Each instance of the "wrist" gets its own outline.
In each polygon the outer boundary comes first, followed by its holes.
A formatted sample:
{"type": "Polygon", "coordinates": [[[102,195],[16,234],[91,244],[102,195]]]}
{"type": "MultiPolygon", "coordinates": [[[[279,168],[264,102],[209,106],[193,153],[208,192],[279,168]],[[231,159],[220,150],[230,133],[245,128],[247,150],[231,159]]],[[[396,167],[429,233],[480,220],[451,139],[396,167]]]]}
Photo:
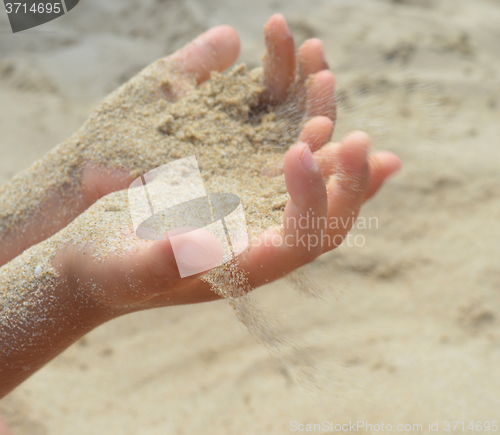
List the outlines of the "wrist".
{"type": "Polygon", "coordinates": [[[28,251],[2,267],[0,282],[0,320],[0,340],[2,344],[0,352],[0,397],[10,391],[84,335],[110,318],[103,311],[93,305],[92,301],[71,287],[63,274],[55,275],[43,272],[37,275],[37,270],[33,273],[28,251]],[[15,275],[27,278],[16,281],[15,275]],[[26,265],[30,268],[28,272],[26,265]]]}

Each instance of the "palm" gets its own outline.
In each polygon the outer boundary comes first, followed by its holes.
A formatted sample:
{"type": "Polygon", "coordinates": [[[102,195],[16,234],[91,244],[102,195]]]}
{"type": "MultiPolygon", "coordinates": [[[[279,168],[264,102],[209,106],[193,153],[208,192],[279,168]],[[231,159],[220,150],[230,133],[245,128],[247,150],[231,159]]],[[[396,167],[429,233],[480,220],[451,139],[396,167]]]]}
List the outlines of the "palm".
{"type": "MultiPolygon", "coordinates": [[[[267,90],[262,97],[272,103],[282,103],[285,99],[301,101],[303,118],[308,119],[300,135],[299,143],[286,154],[283,170],[290,199],[285,208],[283,228],[268,229],[258,238],[257,243],[239,257],[240,267],[249,273],[249,285],[255,287],[276,279],[312,260],[322,253],[338,246],[350,228],[330,228],[329,221],[334,218],[355,218],[364,200],[374,194],[385,178],[398,168],[400,160],[388,153],[368,157],[369,139],[364,133],[353,133],[340,144],[329,144],[335,119],[334,75],[326,69],[321,41],[311,39],[300,48],[296,57],[294,43],[282,16],[273,16],[265,26],[265,36],[268,52],[264,60],[264,78],[267,90]],[[300,229],[289,223],[313,209],[317,218],[325,218],[323,227],[300,229]],[[311,150],[318,167],[308,169],[301,164],[311,150]],[[313,247],[299,243],[302,238],[316,237],[323,242],[313,247]],[[326,186],[324,180],[336,172],[343,173],[342,182],[333,179],[326,186]],[[305,99],[301,89],[308,78],[305,99]],[[297,63],[299,67],[298,75],[294,72],[297,63]],[[378,164],[369,166],[374,160],[378,164]]],[[[131,102],[123,110],[123,99],[112,96],[101,106],[99,116],[113,116],[113,123],[121,122],[116,131],[127,131],[127,125],[146,111],[149,118],[162,113],[168,102],[181,98],[194,87],[193,76],[198,84],[207,79],[211,70],[222,71],[233,63],[238,53],[238,39],[233,30],[225,26],[211,30],[183,50],[150,66],[119,91],[131,102]],[[178,78],[175,87],[165,85],[161,73],[174,68],[178,78]],[[137,98],[143,103],[136,107],[137,98]],[[120,99],[120,105],[112,105],[120,99]]],[[[126,311],[183,303],[207,301],[217,298],[206,283],[194,276],[180,280],[169,242],[144,243],[138,251],[123,257],[112,256],[107,259],[105,270],[97,270],[92,258],[73,246],[65,249],[66,264],[73,265],[65,268],[69,276],[93,276],[97,281],[108,282],[110,276],[115,276],[114,288],[124,288],[115,304],[127,306],[126,311]],[[130,282],[144,282],[144,290],[138,297],[127,292],[130,282]],[[133,271],[123,275],[124,270],[133,271]]],[[[82,187],[89,204],[109,192],[127,187],[134,175],[130,170],[115,170],[110,173],[107,168],[89,164],[83,170],[82,187]]],[[[135,174],[151,169],[149,162],[141,162],[142,166],[134,166],[135,174]]],[[[101,131],[92,132],[92,120],[86,131],[102,136],[101,131]]],[[[107,148],[121,145],[109,144],[107,148]]]]}

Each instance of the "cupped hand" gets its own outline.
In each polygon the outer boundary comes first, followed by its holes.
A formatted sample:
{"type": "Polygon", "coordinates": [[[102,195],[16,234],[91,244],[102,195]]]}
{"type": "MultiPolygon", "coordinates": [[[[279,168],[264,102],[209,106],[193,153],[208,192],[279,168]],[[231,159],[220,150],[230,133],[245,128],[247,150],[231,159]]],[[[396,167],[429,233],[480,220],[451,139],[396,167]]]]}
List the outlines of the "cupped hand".
{"type": "MultiPolygon", "coordinates": [[[[335,80],[326,63],[322,42],[316,39],[305,41],[296,54],[293,39],[282,15],[275,15],[269,20],[264,29],[267,51],[264,61],[264,78],[266,90],[262,96],[268,103],[277,104],[296,98],[303,102],[303,116],[307,119],[297,143],[286,153],[283,170],[290,199],[284,211],[283,227],[266,230],[238,259],[240,268],[247,273],[249,286],[256,287],[279,278],[341,244],[357,216],[364,201],[373,196],[387,178],[401,167],[399,159],[390,152],[371,153],[369,136],[359,131],[349,135],[339,144],[330,143],[336,115],[334,87],[335,80]],[[301,216],[314,216],[316,224],[305,226],[296,224],[301,216]],[[348,223],[341,226],[331,224],[339,221],[348,223]]],[[[202,273],[181,279],[169,238],[158,241],[138,241],[136,250],[121,256],[109,255],[104,262],[95,260],[91,246],[83,249],[67,245],[54,261],[55,266],[71,285],[90,281],[104,290],[106,297],[99,302],[106,305],[116,314],[161,306],[209,301],[218,298],[206,282],[199,279],[202,273]]],[[[175,59],[180,76],[186,71],[187,77],[197,76],[197,84],[208,78],[211,70],[223,70],[236,59],[239,45],[236,33],[225,25],[209,31],[170,58],[175,59]]],[[[131,177],[118,171],[110,173],[102,168],[87,166],[84,171],[82,182],[89,203],[110,192],[127,187],[131,177]]],[[[187,233],[186,242],[203,257],[207,253],[217,258],[217,246],[187,233]]],[[[189,90],[190,82],[181,80],[174,95],[170,89],[170,98],[176,99],[189,90]]],[[[157,65],[147,70],[147,74],[160,69],[157,65]]]]}
{"type": "MultiPolygon", "coordinates": [[[[268,21],[264,29],[267,52],[264,59],[264,71],[267,90],[263,96],[268,102],[277,104],[305,92],[304,117],[322,116],[328,119],[311,120],[312,124],[306,131],[307,137],[300,140],[310,142],[312,151],[316,152],[331,136],[336,115],[334,90],[335,80],[327,65],[322,42],[315,38],[305,42],[296,53],[292,36],[282,15],[274,15],[268,21]]],[[[209,78],[212,71],[224,71],[237,59],[240,47],[239,39],[235,30],[228,26],[220,26],[211,29],[177,52],[152,64],[105,100],[96,110],[79,134],[84,135],[90,132],[101,140],[101,147],[110,147],[101,122],[93,122],[93,118],[98,118],[103,110],[117,110],[111,99],[118,93],[124,94],[130,107],[137,107],[145,101],[166,100],[175,101],[209,78]]],[[[51,236],[64,227],[97,200],[107,194],[127,187],[135,177],[129,169],[103,166],[87,162],[80,169],[79,186],[57,186],[48,193],[36,210],[28,219],[17,223],[15,228],[4,234],[0,234],[0,266],[31,246],[51,236]]],[[[364,199],[371,197],[387,177],[399,167],[399,160],[391,153],[380,152],[370,155],[370,183],[364,199]]],[[[122,119],[125,124],[133,123],[133,114],[122,119]]],[[[327,161],[330,157],[322,150],[317,156],[327,161]]]]}

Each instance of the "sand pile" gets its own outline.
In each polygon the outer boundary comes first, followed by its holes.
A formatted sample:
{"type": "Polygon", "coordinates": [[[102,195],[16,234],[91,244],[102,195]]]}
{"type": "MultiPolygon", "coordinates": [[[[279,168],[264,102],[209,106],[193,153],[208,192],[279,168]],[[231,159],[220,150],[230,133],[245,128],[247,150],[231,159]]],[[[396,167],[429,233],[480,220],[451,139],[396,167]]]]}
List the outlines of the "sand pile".
{"type": "MultiPolygon", "coordinates": [[[[97,109],[81,129],[62,144],[55,148],[28,170],[14,177],[12,181],[1,188],[0,192],[5,200],[0,211],[0,232],[4,233],[40,205],[50,191],[65,193],[68,186],[78,191],[82,167],[87,164],[128,170],[135,176],[177,159],[194,155],[197,159],[209,192],[232,192],[240,196],[246,208],[251,235],[255,237],[262,229],[277,223],[287,198],[283,177],[270,178],[263,175],[266,170],[279,167],[284,153],[296,138],[301,120],[296,106],[286,105],[280,108],[279,114],[259,102],[259,96],[263,91],[261,75],[258,71],[248,74],[244,65],[235,68],[227,77],[216,73],[211,81],[175,103],[170,102],[151,89],[159,83],[148,74],[148,70],[110,95],[97,109]],[[44,192],[38,186],[48,186],[44,192]],[[9,194],[23,191],[23,195],[9,194]]],[[[170,84],[166,76],[163,89],[170,84]]]]}

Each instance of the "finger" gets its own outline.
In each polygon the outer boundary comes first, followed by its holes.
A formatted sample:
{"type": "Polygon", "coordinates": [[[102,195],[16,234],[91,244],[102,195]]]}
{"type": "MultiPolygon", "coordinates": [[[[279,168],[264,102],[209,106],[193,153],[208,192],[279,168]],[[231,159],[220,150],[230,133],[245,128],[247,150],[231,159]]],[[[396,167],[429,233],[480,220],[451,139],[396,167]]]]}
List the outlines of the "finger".
{"type": "MultiPolygon", "coordinates": [[[[284,168],[285,179],[286,185],[290,198],[285,208],[284,217],[284,229],[283,233],[285,237],[290,234],[293,238],[302,236],[304,234],[315,234],[320,235],[322,231],[321,227],[308,228],[296,225],[300,217],[311,215],[313,211],[318,216],[326,216],[327,210],[327,194],[325,185],[320,172],[314,160],[308,144],[299,143],[290,150],[285,157],[284,168]]],[[[295,252],[298,256],[311,255],[314,257],[314,253],[308,253],[296,250],[295,252]]]]}
{"type": "Polygon", "coordinates": [[[306,114],[308,117],[321,116],[329,117],[334,123],[336,119],[335,84],[335,76],[329,71],[325,70],[317,73],[311,78],[307,86],[306,99],[306,114]]]}
{"type": "Polygon", "coordinates": [[[285,179],[290,198],[285,208],[283,230],[272,229],[262,233],[252,246],[246,256],[242,256],[240,261],[243,268],[249,272],[249,281],[252,286],[257,286],[281,277],[298,267],[311,261],[323,252],[321,244],[326,225],[327,207],[327,196],[326,187],[320,172],[315,164],[308,144],[299,143],[287,153],[284,165],[285,179]]]}
{"type": "Polygon", "coordinates": [[[401,160],[394,153],[387,151],[379,151],[369,156],[370,178],[370,182],[365,195],[364,201],[366,201],[373,197],[388,178],[399,171],[402,165],[401,160]]]}
{"type": "Polygon", "coordinates": [[[137,249],[121,256],[109,254],[104,261],[95,258],[91,246],[79,247],[72,245],[66,247],[55,257],[54,264],[76,288],[83,288],[88,292],[93,292],[93,300],[100,300],[103,305],[117,309],[124,307],[133,311],[133,305],[146,303],[161,296],[167,306],[176,303],[192,303],[204,301],[211,297],[209,288],[204,286],[199,294],[201,300],[190,300],[188,296],[183,297],[182,290],[190,291],[191,296],[198,293],[192,292],[199,277],[208,270],[221,264],[223,259],[223,249],[215,236],[202,228],[162,240],[152,242],[138,241],[137,249]]]}
{"type": "Polygon", "coordinates": [[[147,302],[147,307],[151,308],[163,306],[206,302],[219,299],[218,295],[212,291],[208,283],[203,282],[198,279],[209,270],[223,263],[224,249],[216,237],[202,228],[174,237],[169,231],[170,239],[159,244],[150,251],[145,253],[142,273],[136,278],[140,282],[147,282],[148,294],[153,296],[147,302]],[[176,276],[171,286],[171,276],[176,276]],[[173,271],[175,266],[177,270],[173,271]]]}
{"type": "Polygon", "coordinates": [[[297,58],[299,76],[298,80],[298,84],[301,85],[306,81],[309,76],[323,70],[330,69],[326,61],[323,42],[320,39],[314,38],[304,42],[298,51],[297,58]]]}
{"type": "Polygon", "coordinates": [[[12,435],[12,433],[8,427],[5,423],[1,417],[0,420],[0,435],[12,435]]]}
{"type": "Polygon", "coordinates": [[[370,147],[370,139],[364,132],[354,132],[345,138],[338,148],[337,161],[337,176],[327,185],[328,197],[328,225],[325,240],[325,250],[330,250],[340,245],[348,232],[352,227],[357,217],[365,196],[369,181],[368,151],[370,147]]]}
{"type": "Polygon", "coordinates": [[[240,49],[240,41],[237,33],[231,26],[223,25],[211,29],[199,36],[190,43],[166,59],[174,64],[175,71],[190,78],[195,78],[198,84],[208,79],[212,71],[222,72],[235,62],[239,55],[240,49]]]}
{"type": "MultiPolygon", "coordinates": [[[[375,195],[386,180],[400,170],[402,165],[401,160],[394,153],[387,151],[378,151],[368,156],[370,178],[368,187],[366,191],[364,201],[368,200],[375,195]]],[[[327,179],[338,171],[338,161],[340,148],[342,144],[338,143],[331,143],[324,146],[314,153],[314,159],[322,173],[323,177],[327,179]]]]}
{"type": "Polygon", "coordinates": [[[124,285],[133,283],[126,293],[134,298],[136,293],[140,295],[139,303],[144,306],[145,301],[148,308],[206,302],[220,298],[210,288],[209,284],[201,282],[198,278],[209,270],[223,263],[224,250],[217,238],[209,232],[201,228],[174,237],[171,233],[169,239],[152,243],[140,252],[126,259],[131,264],[126,266],[128,268],[132,267],[134,271],[122,279],[124,285]]]}
{"type": "Polygon", "coordinates": [[[130,81],[124,92],[131,93],[130,86],[134,89],[133,94],[140,100],[148,99],[152,95],[161,97],[169,101],[175,101],[180,97],[192,90],[195,85],[201,83],[209,78],[212,71],[222,72],[235,62],[239,54],[240,48],[239,38],[235,30],[229,26],[224,25],[210,29],[173,54],[158,60],[150,65],[130,81]]]}
{"type": "MultiPolygon", "coordinates": [[[[370,178],[368,187],[366,191],[364,201],[368,200],[375,195],[386,180],[400,170],[402,165],[401,160],[396,155],[391,152],[385,151],[378,151],[368,156],[370,178]]],[[[314,159],[322,173],[323,177],[327,179],[338,171],[338,159],[341,143],[330,143],[314,153],[314,159]]]]}
{"type": "MultiPolygon", "coordinates": [[[[316,117],[307,121],[301,132],[298,142],[307,143],[314,154],[314,159],[316,163],[318,163],[317,152],[315,151],[319,149],[328,142],[333,132],[333,124],[331,120],[325,117],[316,117]]],[[[277,167],[267,167],[262,170],[262,176],[275,177],[283,174],[283,166],[277,167]]],[[[320,158],[319,161],[323,161],[320,158]]]]}
{"type": "Polygon", "coordinates": [[[307,121],[302,130],[298,141],[306,143],[310,146],[312,152],[315,152],[329,141],[333,132],[333,122],[329,118],[322,116],[318,116],[307,121]]]}
{"type": "Polygon", "coordinates": [[[264,34],[267,51],[264,57],[263,63],[264,69],[264,83],[267,91],[263,97],[267,102],[276,104],[282,102],[287,98],[289,90],[295,79],[295,48],[293,38],[284,18],[281,14],[275,14],[269,19],[264,27],[264,34]]]}
{"type": "Polygon", "coordinates": [[[340,143],[329,143],[314,153],[314,159],[320,170],[324,179],[327,179],[338,171],[338,158],[341,145],[340,143]]]}

